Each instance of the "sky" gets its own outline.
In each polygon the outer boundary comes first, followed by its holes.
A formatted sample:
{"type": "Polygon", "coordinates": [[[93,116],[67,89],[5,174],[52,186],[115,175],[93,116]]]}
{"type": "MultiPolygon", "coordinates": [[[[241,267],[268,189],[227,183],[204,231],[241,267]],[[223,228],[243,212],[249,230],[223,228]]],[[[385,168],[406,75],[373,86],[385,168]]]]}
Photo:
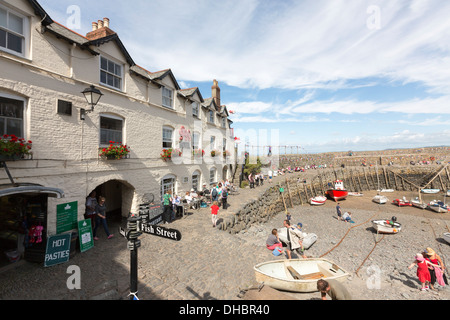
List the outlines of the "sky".
{"type": "Polygon", "coordinates": [[[236,135],[241,139],[240,149],[247,144],[250,152],[267,152],[269,144],[277,153],[277,147],[297,153],[380,150],[395,148],[417,148],[431,146],[450,145],[450,18],[450,1],[422,0],[244,0],[169,0],[135,0],[131,1],[103,0],[38,0],[53,19],[83,35],[90,31],[92,22],[106,17],[110,18],[110,28],[117,33],[135,62],[150,71],[171,69],[181,88],[198,87],[204,98],[211,97],[212,80],[217,78],[221,91],[221,100],[234,114],[230,115],[236,135]]]}

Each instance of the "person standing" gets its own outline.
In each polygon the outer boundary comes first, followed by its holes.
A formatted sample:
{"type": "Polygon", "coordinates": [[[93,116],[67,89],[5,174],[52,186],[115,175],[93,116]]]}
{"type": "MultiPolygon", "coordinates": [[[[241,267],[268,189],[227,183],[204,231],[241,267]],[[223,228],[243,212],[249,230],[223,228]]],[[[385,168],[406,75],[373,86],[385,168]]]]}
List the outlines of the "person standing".
{"type": "Polygon", "coordinates": [[[93,234],[94,238],[94,240],[99,240],[98,236],[97,238],[96,236],[97,230],[100,225],[102,225],[107,236],[109,240],[110,239],[115,236],[112,234],[110,234],[107,223],[106,218],[106,206],[105,201],[107,200],[103,197],[99,197],[99,202],[96,207],[96,213],[97,211],[96,217],[96,221],[94,230],[93,234]]]}
{"type": "Polygon", "coordinates": [[[425,252],[426,259],[432,263],[440,266],[440,268],[436,267],[429,267],[430,277],[431,278],[430,285],[431,289],[434,289],[434,286],[437,281],[441,286],[443,286],[448,285],[448,281],[445,274],[445,267],[440,256],[435,252],[432,248],[428,247],[425,252]]]}
{"type": "Polygon", "coordinates": [[[272,181],[272,178],[273,174],[272,170],[270,170],[268,171],[269,183],[273,182],[272,181]]]}
{"type": "Polygon", "coordinates": [[[95,210],[98,203],[96,197],[96,192],[94,189],[89,195],[86,201],[86,205],[85,216],[84,214],[85,219],[90,219],[91,221],[91,227],[94,228],[95,224],[96,216],[96,212],[95,210]]]}
{"type": "Polygon", "coordinates": [[[171,190],[167,190],[163,197],[163,212],[162,217],[165,224],[168,224],[170,221],[171,223],[172,207],[172,199],[171,190]]]}
{"type": "Polygon", "coordinates": [[[430,283],[431,279],[430,273],[428,267],[428,265],[434,266],[438,267],[439,266],[433,264],[425,259],[422,254],[418,253],[415,257],[415,261],[409,266],[408,265],[408,269],[412,269],[413,265],[417,265],[417,272],[416,274],[422,286],[421,291],[425,291],[429,289],[428,284],[430,283]]]}
{"type": "Polygon", "coordinates": [[[211,207],[211,215],[213,227],[216,227],[217,222],[218,218],[217,219],[219,209],[218,202],[219,201],[214,201],[211,207]]]}
{"type": "Polygon", "coordinates": [[[336,210],[339,222],[340,221],[342,220],[342,211],[340,205],[340,203],[337,203],[336,210]]]}
{"type": "Polygon", "coordinates": [[[304,253],[303,244],[302,242],[303,238],[303,234],[299,229],[291,227],[290,222],[289,220],[284,220],[283,224],[284,226],[287,230],[286,229],[287,242],[288,240],[286,251],[287,251],[288,259],[291,259],[291,253],[292,251],[296,251],[303,258],[307,258],[307,257],[304,253]]]}
{"type": "Polygon", "coordinates": [[[227,187],[223,186],[222,189],[221,195],[222,203],[222,207],[225,211],[227,209],[227,205],[228,191],[227,187]]]}

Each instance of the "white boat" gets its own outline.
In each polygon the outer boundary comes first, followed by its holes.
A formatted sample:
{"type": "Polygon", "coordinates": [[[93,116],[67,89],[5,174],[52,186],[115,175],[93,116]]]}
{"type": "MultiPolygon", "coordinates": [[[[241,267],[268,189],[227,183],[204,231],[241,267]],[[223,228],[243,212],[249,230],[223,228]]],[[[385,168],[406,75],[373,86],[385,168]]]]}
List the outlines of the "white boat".
{"type": "Polygon", "coordinates": [[[427,204],[423,202],[419,199],[419,197],[414,198],[416,199],[411,200],[411,202],[412,206],[423,209],[427,208],[427,204]]]}
{"type": "MultiPolygon", "coordinates": [[[[307,250],[316,242],[318,238],[316,234],[312,233],[306,233],[302,232],[303,236],[302,244],[304,249],[307,250]]],[[[281,242],[282,242],[286,245],[288,242],[287,237],[286,228],[281,228],[277,230],[278,232],[278,236],[281,242]]]]}
{"type": "Polygon", "coordinates": [[[381,195],[377,195],[371,200],[376,203],[383,204],[387,203],[390,200],[385,196],[381,195]]]}
{"type": "Polygon", "coordinates": [[[278,260],[261,263],[254,267],[255,275],[257,283],[263,283],[275,289],[293,292],[317,292],[317,280],[322,279],[329,280],[333,279],[342,282],[346,280],[350,274],[346,271],[332,262],[328,260],[320,258],[313,258],[309,259],[304,259],[278,260]]]}
{"type": "Polygon", "coordinates": [[[444,240],[448,242],[446,243],[449,243],[450,245],[450,233],[444,233],[443,236],[444,240]]]}
{"type": "Polygon", "coordinates": [[[363,193],[357,192],[349,192],[348,195],[353,196],[363,196],[363,193]]]}
{"type": "Polygon", "coordinates": [[[321,205],[325,204],[325,203],[327,199],[325,196],[317,196],[310,199],[310,204],[313,205],[321,205]]]}
{"type": "Polygon", "coordinates": [[[435,194],[439,192],[441,190],[439,189],[422,189],[421,191],[422,193],[431,194],[435,194]]]}
{"type": "Polygon", "coordinates": [[[448,197],[450,197],[450,190],[447,190],[446,195],[448,197]]]}
{"type": "Polygon", "coordinates": [[[380,189],[382,190],[377,190],[378,192],[382,192],[386,193],[389,192],[390,193],[396,191],[393,189],[380,189]]]}
{"type": "Polygon", "coordinates": [[[449,205],[445,204],[444,203],[444,202],[437,200],[432,200],[428,205],[428,207],[429,209],[438,213],[445,213],[449,211],[450,209],[449,205]]]}
{"type": "Polygon", "coordinates": [[[401,231],[401,224],[390,220],[384,219],[380,220],[373,220],[372,223],[373,228],[379,233],[390,234],[395,234],[401,231]]]}

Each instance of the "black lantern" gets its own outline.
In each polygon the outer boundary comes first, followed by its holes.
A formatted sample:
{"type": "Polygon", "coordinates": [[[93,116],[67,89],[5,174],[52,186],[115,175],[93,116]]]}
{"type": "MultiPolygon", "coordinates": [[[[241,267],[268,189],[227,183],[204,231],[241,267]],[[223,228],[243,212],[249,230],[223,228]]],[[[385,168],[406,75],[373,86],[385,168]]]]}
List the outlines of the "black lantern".
{"type": "Polygon", "coordinates": [[[90,113],[94,111],[94,108],[98,103],[100,99],[103,95],[99,89],[95,88],[96,87],[92,85],[88,88],[87,88],[82,92],[85,97],[87,102],[91,107],[90,113]]]}

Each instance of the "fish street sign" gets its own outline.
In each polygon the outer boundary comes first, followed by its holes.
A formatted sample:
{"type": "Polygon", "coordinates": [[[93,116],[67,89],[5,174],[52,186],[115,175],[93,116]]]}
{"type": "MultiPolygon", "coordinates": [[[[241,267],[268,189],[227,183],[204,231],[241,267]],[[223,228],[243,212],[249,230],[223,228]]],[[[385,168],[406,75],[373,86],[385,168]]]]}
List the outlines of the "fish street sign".
{"type": "Polygon", "coordinates": [[[152,225],[148,224],[141,224],[140,227],[140,231],[145,233],[148,234],[153,235],[164,238],[176,241],[180,241],[182,237],[181,233],[177,230],[173,229],[169,229],[159,226],[152,225]]]}

